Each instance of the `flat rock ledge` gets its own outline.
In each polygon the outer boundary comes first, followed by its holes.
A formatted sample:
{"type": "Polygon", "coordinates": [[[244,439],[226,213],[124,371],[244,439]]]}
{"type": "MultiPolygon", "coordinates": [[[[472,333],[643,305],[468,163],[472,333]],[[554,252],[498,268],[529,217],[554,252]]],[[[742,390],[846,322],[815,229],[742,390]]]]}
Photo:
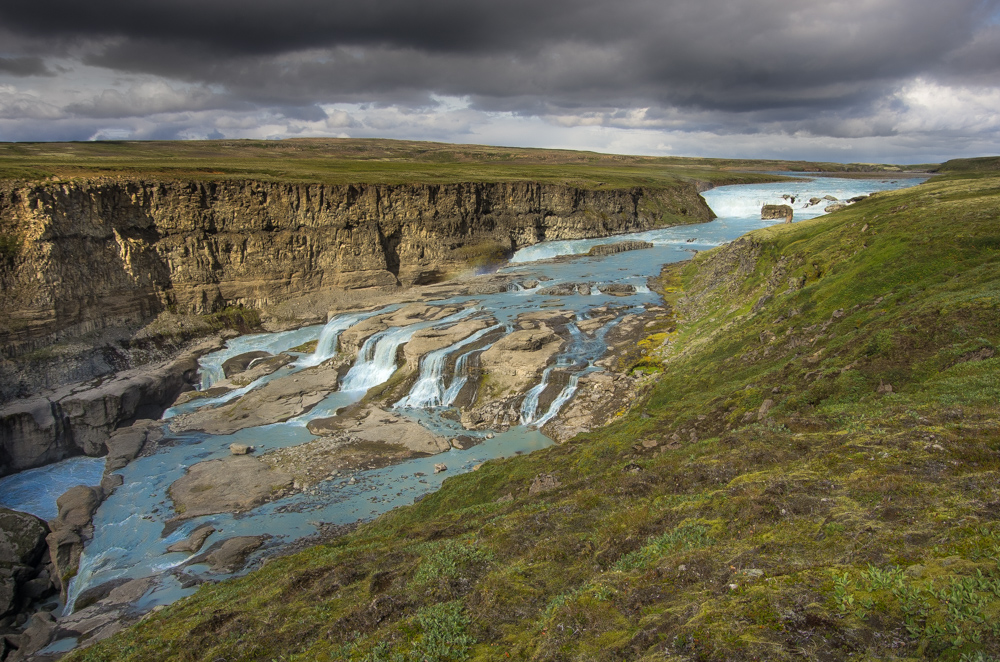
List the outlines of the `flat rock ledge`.
{"type": "Polygon", "coordinates": [[[291,475],[275,469],[270,465],[252,456],[240,455],[202,462],[190,467],[185,475],[174,482],[168,489],[176,514],[172,521],[178,521],[201,516],[227,512],[234,513],[246,511],[286,494],[292,486],[293,479],[291,475]]]}
{"type": "Polygon", "coordinates": [[[591,247],[587,254],[589,256],[598,256],[609,255],[629,251],[653,248],[653,243],[644,241],[623,241],[610,244],[602,244],[591,247]]]}

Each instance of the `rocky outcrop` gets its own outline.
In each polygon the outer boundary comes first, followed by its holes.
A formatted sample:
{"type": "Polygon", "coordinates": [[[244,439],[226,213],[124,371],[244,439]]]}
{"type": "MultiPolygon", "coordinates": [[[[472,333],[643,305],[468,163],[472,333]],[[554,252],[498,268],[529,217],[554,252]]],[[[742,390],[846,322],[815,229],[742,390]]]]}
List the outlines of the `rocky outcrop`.
{"type": "Polygon", "coordinates": [[[480,388],[478,400],[479,404],[509,395],[522,393],[538,380],[541,373],[563,345],[565,341],[544,323],[537,328],[517,330],[502,338],[480,356],[480,365],[484,375],[480,388]]]}
{"type": "Polygon", "coordinates": [[[761,210],[761,220],[768,220],[783,219],[789,222],[793,217],[793,208],[788,205],[782,205],[764,204],[761,210]]]}
{"type": "MultiPolygon", "coordinates": [[[[444,438],[434,434],[424,427],[411,419],[397,415],[376,407],[370,407],[355,412],[348,416],[317,419],[309,422],[307,428],[315,435],[325,435],[340,431],[346,432],[352,439],[364,441],[398,445],[413,453],[431,455],[446,451],[450,448],[449,442],[444,438]]],[[[283,451],[275,451],[279,456],[283,451]]]]}
{"type": "Polygon", "coordinates": [[[70,489],[57,499],[58,515],[51,523],[51,532],[46,538],[52,563],[55,567],[55,573],[65,599],[69,581],[77,572],[84,544],[93,537],[92,517],[105,497],[100,487],[77,486],[70,489]]]}
{"type": "Polygon", "coordinates": [[[599,286],[599,291],[604,294],[615,296],[631,296],[637,292],[636,286],[624,283],[611,283],[599,286]]]}
{"type": "Polygon", "coordinates": [[[378,333],[392,328],[405,327],[424,321],[433,321],[442,319],[459,311],[460,307],[454,306],[441,307],[419,303],[411,303],[393,312],[368,318],[356,324],[342,332],[339,339],[339,352],[349,355],[357,355],[366,339],[378,333]]]}
{"type": "Polygon", "coordinates": [[[211,312],[228,305],[267,306],[289,296],[323,289],[425,284],[542,240],[601,237],[677,223],[710,221],[712,214],[693,183],[679,183],[668,189],[591,190],[530,182],[408,185],[314,185],[249,181],[197,182],[103,179],[62,183],[4,184],[0,189],[0,233],[19,239],[19,249],[0,263],[0,305],[7,314],[0,322],[0,353],[8,358],[105,328],[140,324],[166,309],[198,313],[211,312]]]}
{"type": "Polygon", "coordinates": [[[172,361],[122,372],[107,380],[70,386],[29,399],[14,401],[0,408],[0,475],[43,465],[76,455],[100,456],[106,454],[109,435],[118,427],[138,418],[158,418],[183,390],[191,388],[197,377],[197,356],[221,344],[217,341],[209,341],[172,361]]]}
{"type": "Polygon", "coordinates": [[[10,616],[24,608],[32,601],[42,596],[50,587],[49,576],[39,578],[44,569],[46,546],[45,539],[49,529],[45,522],[34,516],[26,513],[0,508],[0,626],[10,616]]]}

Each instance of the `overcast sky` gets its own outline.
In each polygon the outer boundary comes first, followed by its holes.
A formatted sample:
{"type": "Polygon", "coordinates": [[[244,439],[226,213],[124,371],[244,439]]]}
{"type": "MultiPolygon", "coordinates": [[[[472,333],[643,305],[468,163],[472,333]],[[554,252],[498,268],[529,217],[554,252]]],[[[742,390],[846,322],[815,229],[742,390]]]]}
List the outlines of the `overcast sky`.
{"type": "Polygon", "coordinates": [[[915,163],[1000,153],[1000,0],[370,0],[4,0],[0,5],[0,140],[275,138],[302,136],[384,137],[521,146],[561,147],[638,154],[792,158],[915,163]]]}

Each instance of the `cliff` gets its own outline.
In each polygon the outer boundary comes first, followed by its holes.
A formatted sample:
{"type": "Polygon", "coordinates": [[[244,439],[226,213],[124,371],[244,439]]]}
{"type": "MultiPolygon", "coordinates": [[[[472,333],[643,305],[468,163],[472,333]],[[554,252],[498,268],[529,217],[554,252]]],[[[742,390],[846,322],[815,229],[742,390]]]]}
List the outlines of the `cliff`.
{"type": "Polygon", "coordinates": [[[402,185],[326,185],[259,182],[196,182],[103,179],[56,184],[7,184],[0,187],[0,302],[6,314],[0,322],[0,353],[9,360],[61,341],[109,328],[141,325],[164,310],[202,314],[233,305],[262,308],[288,297],[322,289],[412,285],[433,282],[545,239],[590,238],[643,230],[663,225],[710,220],[712,213],[691,182],[660,189],[594,190],[523,182],[402,185]]]}

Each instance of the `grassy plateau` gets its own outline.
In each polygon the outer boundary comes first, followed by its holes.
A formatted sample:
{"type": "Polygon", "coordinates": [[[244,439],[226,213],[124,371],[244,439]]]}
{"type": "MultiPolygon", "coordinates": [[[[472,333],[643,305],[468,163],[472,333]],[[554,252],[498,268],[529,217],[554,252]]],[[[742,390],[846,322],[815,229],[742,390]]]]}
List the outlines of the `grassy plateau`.
{"type": "Polygon", "coordinates": [[[609,426],[531,455],[486,462],[479,470],[447,480],[441,490],[411,506],[388,513],[344,537],[268,563],[245,577],[212,585],[69,659],[80,661],[241,660],[406,662],[468,660],[939,660],[987,662],[1000,659],[1000,355],[1000,173],[963,164],[952,172],[911,189],[881,194],[819,219],[762,229],[686,263],[665,266],[659,284],[672,309],[646,341],[633,369],[649,374],[646,395],[609,426]],[[558,487],[529,496],[529,486],[540,473],[555,476],[558,487]]]}
{"type": "Polygon", "coordinates": [[[562,150],[511,148],[373,139],[295,139],[278,141],[112,141],[69,143],[0,143],[0,180],[25,180],[107,177],[217,181],[226,179],[335,184],[391,184],[531,181],[595,188],[668,185],[680,179],[695,179],[716,184],[774,181],[775,177],[738,171],[755,170],[817,170],[829,172],[900,172],[900,166],[779,161],[626,156],[562,150]]]}

